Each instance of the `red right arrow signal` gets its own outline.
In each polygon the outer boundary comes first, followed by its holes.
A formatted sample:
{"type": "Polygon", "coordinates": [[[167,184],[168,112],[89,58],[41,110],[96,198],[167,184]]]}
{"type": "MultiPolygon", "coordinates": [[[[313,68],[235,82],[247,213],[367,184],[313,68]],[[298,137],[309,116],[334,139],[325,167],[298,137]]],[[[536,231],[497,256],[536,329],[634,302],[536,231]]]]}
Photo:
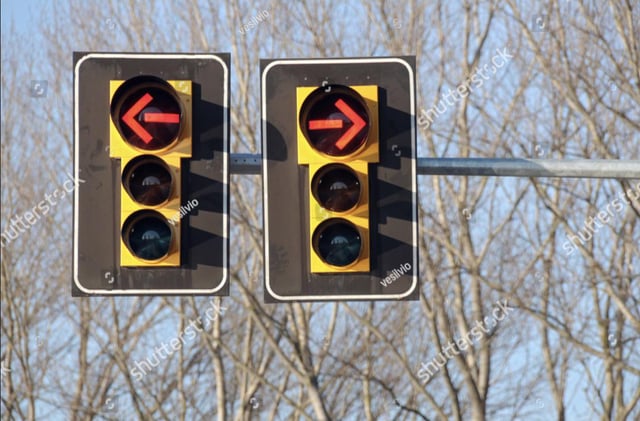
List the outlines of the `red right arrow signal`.
{"type": "MultiPolygon", "coordinates": [[[[344,100],[340,99],[333,104],[354,124],[336,141],[335,145],[339,150],[343,150],[366,125],[366,123],[344,100]]],[[[310,120],[308,124],[309,130],[339,129],[343,129],[344,121],[340,119],[327,119],[323,120],[310,120]]]]}

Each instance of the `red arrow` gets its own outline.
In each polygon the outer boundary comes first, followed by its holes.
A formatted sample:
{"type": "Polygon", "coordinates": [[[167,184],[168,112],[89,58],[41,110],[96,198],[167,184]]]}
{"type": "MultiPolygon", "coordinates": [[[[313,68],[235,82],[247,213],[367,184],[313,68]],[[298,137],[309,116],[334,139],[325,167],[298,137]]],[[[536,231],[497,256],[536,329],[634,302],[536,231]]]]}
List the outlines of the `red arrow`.
{"type": "Polygon", "coordinates": [[[143,122],[156,123],[174,123],[176,124],[180,122],[180,118],[179,114],[175,113],[145,113],[143,117],[143,122]]]}
{"type": "Polygon", "coordinates": [[[343,128],[343,120],[310,120],[309,123],[309,130],[321,130],[326,129],[343,128]]]}
{"type": "Polygon", "coordinates": [[[124,123],[128,125],[134,132],[137,136],[138,135],[147,145],[153,138],[150,133],[143,128],[135,119],[135,116],[139,114],[142,109],[152,101],[153,97],[148,93],[147,93],[137,101],[124,115],[122,119],[124,123]]]}
{"type": "Polygon", "coordinates": [[[351,141],[366,125],[365,121],[350,107],[341,99],[334,103],[338,109],[344,113],[346,117],[353,122],[353,126],[339,138],[335,145],[341,150],[345,148],[351,141]]]}
{"type": "MultiPolygon", "coordinates": [[[[128,125],[141,140],[147,144],[153,139],[153,136],[141,125],[134,118],[154,99],[149,93],[145,93],[124,115],[122,119],[124,123],[128,125]]],[[[143,116],[143,121],[147,123],[179,123],[180,119],[179,114],[173,113],[145,113],[143,116]]]]}
{"type": "MultiPolygon", "coordinates": [[[[335,105],[353,124],[336,142],[335,146],[342,151],[362,129],[366,126],[366,122],[345,102],[341,99],[336,101],[335,105]]],[[[343,127],[343,120],[311,120],[309,123],[309,130],[313,130],[334,129],[343,127]]]]}

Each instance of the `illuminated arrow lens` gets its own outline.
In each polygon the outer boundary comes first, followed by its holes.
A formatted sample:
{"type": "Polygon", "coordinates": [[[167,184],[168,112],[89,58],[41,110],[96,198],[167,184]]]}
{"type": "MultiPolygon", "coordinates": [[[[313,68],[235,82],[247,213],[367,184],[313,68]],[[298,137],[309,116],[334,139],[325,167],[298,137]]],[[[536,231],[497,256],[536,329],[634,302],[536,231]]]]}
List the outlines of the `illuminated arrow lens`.
{"type": "Polygon", "coordinates": [[[339,157],[351,155],[359,150],[366,143],[369,130],[369,115],[363,98],[354,90],[345,86],[332,86],[331,92],[327,92],[322,88],[312,92],[302,105],[300,113],[300,126],[305,137],[313,148],[327,155],[339,157]]]}
{"type": "Polygon", "coordinates": [[[362,240],[357,228],[353,224],[346,220],[341,218],[331,218],[319,225],[316,229],[313,236],[313,244],[315,251],[318,255],[325,263],[338,267],[345,267],[350,265],[356,261],[360,256],[362,248],[362,240]]]}
{"type": "Polygon", "coordinates": [[[171,228],[164,217],[159,212],[144,210],[132,214],[126,221],[123,227],[123,236],[125,243],[132,254],[141,259],[152,261],[156,261],[162,259],[168,255],[173,239],[173,234],[171,228]]]}
{"type": "Polygon", "coordinates": [[[168,147],[177,140],[182,128],[182,110],[176,94],[170,90],[170,87],[151,85],[147,84],[139,87],[131,87],[121,95],[117,122],[119,130],[126,142],[137,148],[150,151],[164,149],[168,147]]]}
{"type": "Polygon", "coordinates": [[[320,169],[314,176],[312,182],[312,191],[315,198],[322,207],[333,212],[344,212],[354,208],[360,200],[361,190],[360,182],[357,175],[352,169],[345,165],[337,164],[330,164],[320,169]]]}
{"type": "Polygon", "coordinates": [[[157,157],[147,155],[138,157],[130,162],[125,168],[123,175],[123,183],[131,198],[138,203],[149,206],[156,206],[166,202],[169,198],[171,194],[173,182],[172,174],[166,163],[157,157]]]}

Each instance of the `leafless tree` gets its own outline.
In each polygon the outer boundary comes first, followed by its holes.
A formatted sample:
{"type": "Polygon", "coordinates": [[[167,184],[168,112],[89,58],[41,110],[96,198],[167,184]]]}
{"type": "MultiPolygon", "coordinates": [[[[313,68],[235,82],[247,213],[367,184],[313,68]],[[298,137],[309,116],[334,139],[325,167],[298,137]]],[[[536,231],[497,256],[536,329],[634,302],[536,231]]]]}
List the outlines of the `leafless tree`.
{"type": "MultiPolygon", "coordinates": [[[[2,334],[2,419],[145,419],[292,420],[600,419],[630,420],[640,418],[640,224],[639,181],[564,179],[502,179],[478,177],[420,177],[420,300],[413,302],[263,304],[262,188],[259,176],[231,176],[231,296],[223,298],[70,298],[71,198],[69,194],[13,240],[3,241],[1,270],[2,334]],[[179,336],[193,321],[202,320],[210,305],[219,310],[215,319],[199,324],[197,335],[153,367],[148,363],[158,346],[179,336]],[[585,241],[566,242],[584,234],[588,219],[608,210],[618,197],[625,203],[585,241]],[[463,348],[460,338],[474,338],[463,348]],[[508,308],[496,313],[500,302],[508,308]]],[[[261,2],[172,1],[86,2],[67,0],[44,5],[26,31],[18,22],[2,29],[2,233],[59,187],[72,169],[72,51],[229,51],[232,55],[231,131],[233,152],[260,153],[259,58],[279,57],[417,55],[419,156],[640,159],[640,7],[630,0],[537,2],[386,0],[351,2],[308,0],[261,2]],[[265,10],[268,18],[248,29],[243,26],[265,10]],[[466,83],[466,95],[444,97],[466,83]]]]}

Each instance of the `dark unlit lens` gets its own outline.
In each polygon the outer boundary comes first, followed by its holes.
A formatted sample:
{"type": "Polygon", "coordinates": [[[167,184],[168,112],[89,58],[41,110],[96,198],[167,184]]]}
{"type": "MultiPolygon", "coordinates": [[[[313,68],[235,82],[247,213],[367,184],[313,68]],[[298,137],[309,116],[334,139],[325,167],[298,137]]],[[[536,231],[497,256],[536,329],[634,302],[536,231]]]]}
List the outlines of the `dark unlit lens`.
{"type": "Polygon", "coordinates": [[[350,169],[343,165],[329,165],[315,174],[312,184],[313,188],[313,193],[320,205],[326,209],[336,212],[343,212],[352,209],[359,201],[361,190],[360,183],[356,174],[350,169]]]}
{"type": "Polygon", "coordinates": [[[171,172],[165,163],[156,157],[145,157],[129,164],[124,173],[124,181],[126,189],[134,200],[139,203],[149,206],[154,206],[166,202],[169,198],[171,192],[172,180],[171,172]]]}
{"type": "Polygon", "coordinates": [[[339,219],[331,219],[320,225],[316,230],[314,234],[314,243],[316,251],[323,261],[333,266],[342,267],[350,265],[359,258],[362,246],[362,241],[359,233],[356,227],[345,220],[339,219]]]}
{"type": "Polygon", "coordinates": [[[131,222],[126,224],[124,228],[124,237],[130,250],[136,257],[146,260],[157,260],[166,256],[169,252],[172,240],[172,232],[166,221],[158,214],[148,212],[141,215],[134,215],[130,218],[131,222]]]}

